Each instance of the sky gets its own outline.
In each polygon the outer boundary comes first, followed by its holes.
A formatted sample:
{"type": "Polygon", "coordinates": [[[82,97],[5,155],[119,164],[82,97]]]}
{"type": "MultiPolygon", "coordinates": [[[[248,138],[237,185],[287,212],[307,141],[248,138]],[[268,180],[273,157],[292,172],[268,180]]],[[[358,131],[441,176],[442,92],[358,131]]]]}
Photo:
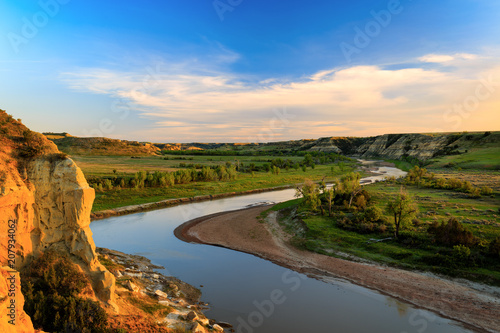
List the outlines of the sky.
{"type": "Polygon", "coordinates": [[[337,136],[370,136],[392,133],[414,133],[500,130],[500,1],[496,0],[308,0],[153,0],[132,1],[58,0],[5,0],[0,3],[0,107],[33,130],[41,132],[67,132],[75,136],[102,136],[121,139],[156,142],[264,142],[337,136]]]}

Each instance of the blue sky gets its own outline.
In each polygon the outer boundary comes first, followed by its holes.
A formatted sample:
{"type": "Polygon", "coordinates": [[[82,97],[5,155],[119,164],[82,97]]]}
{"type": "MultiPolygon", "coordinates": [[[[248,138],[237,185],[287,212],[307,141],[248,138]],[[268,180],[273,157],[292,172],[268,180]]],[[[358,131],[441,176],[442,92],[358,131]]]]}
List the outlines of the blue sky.
{"type": "Polygon", "coordinates": [[[142,1],[10,0],[0,3],[0,107],[36,131],[68,132],[77,136],[100,136],[158,142],[259,142],[331,136],[360,136],[408,132],[500,130],[500,2],[496,0],[410,0],[362,1],[190,0],[142,1]]]}

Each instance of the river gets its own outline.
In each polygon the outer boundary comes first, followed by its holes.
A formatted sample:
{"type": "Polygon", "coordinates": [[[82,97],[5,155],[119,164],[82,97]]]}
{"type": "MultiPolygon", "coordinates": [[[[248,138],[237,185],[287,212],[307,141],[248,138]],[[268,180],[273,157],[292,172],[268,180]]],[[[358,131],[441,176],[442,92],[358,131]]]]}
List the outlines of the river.
{"type": "MultiPolygon", "coordinates": [[[[470,332],[457,323],[376,292],[339,279],[310,277],[295,272],[254,256],[219,247],[181,242],[174,236],[173,231],[179,225],[189,220],[213,213],[238,209],[260,202],[279,202],[292,199],[296,191],[288,190],[255,194],[182,205],[158,210],[95,221],[90,224],[96,245],[128,253],[141,255],[151,259],[153,263],[166,267],[161,273],[174,276],[201,289],[203,293],[202,300],[210,304],[210,310],[205,313],[208,317],[234,324],[237,333],[284,333],[324,332],[353,333],[357,332],[440,333],[470,332]]],[[[394,168],[385,168],[385,175],[402,172],[394,168]]]]}

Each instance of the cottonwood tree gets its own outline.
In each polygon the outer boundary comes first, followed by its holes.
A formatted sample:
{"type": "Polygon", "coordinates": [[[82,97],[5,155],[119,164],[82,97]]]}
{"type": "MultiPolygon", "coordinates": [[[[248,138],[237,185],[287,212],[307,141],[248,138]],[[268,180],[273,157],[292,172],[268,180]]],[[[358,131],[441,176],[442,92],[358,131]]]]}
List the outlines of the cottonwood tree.
{"type": "Polygon", "coordinates": [[[312,181],[307,179],[302,186],[297,187],[295,196],[298,197],[302,196],[304,199],[304,205],[313,211],[316,211],[318,207],[321,203],[319,196],[319,188],[317,184],[312,181]]]}
{"type": "MultiPolygon", "coordinates": [[[[332,181],[332,186],[328,188],[325,183],[322,189],[324,198],[326,199],[326,202],[328,207],[328,211],[330,218],[332,215],[332,209],[335,203],[334,201],[336,193],[339,189],[339,181],[336,179],[332,181]]],[[[322,183],[324,184],[323,180],[322,183]]]]}
{"type": "Polygon", "coordinates": [[[412,183],[416,183],[418,188],[419,187],[420,187],[422,181],[427,174],[427,170],[425,168],[421,168],[417,165],[409,171],[407,176],[410,182],[412,183]]]}
{"type": "Polygon", "coordinates": [[[339,187],[339,191],[344,193],[348,195],[349,197],[348,207],[350,208],[352,204],[353,199],[362,191],[362,187],[360,184],[360,179],[361,177],[359,173],[355,173],[351,172],[341,178],[341,180],[338,186],[339,187]]]}
{"type": "Polygon", "coordinates": [[[328,208],[329,215],[331,218],[332,214],[332,206],[334,203],[335,194],[335,190],[332,186],[332,188],[326,189],[324,192],[326,197],[328,208]]]}
{"type": "Polygon", "coordinates": [[[386,212],[394,216],[394,220],[395,230],[394,234],[396,239],[399,239],[399,230],[403,228],[407,223],[413,219],[417,212],[417,206],[411,197],[405,189],[401,188],[400,191],[396,197],[392,199],[390,199],[386,206],[386,212]]]}

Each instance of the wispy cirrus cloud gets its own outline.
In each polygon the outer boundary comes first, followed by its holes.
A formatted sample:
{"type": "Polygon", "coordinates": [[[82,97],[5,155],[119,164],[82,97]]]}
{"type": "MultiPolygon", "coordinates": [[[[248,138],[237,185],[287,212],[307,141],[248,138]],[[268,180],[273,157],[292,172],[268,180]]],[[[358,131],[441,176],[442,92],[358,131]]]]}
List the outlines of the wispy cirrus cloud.
{"type": "MultiPolygon", "coordinates": [[[[417,59],[423,63],[435,63],[432,69],[424,66],[393,70],[380,66],[359,66],[327,69],[310,75],[293,79],[259,78],[232,72],[223,65],[237,61],[237,54],[226,53],[225,57],[220,58],[215,62],[190,59],[178,64],[161,60],[154,62],[155,74],[150,76],[143,68],[128,71],[103,68],[80,68],[60,74],[62,80],[72,89],[111,96],[115,98],[126,99],[145,117],[152,120],[155,125],[142,134],[151,140],[162,141],[252,141],[264,129],[277,125],[270,140],[280,140],[310,137],[313,132],[316,137],[338,135],[370,135],[394,132],[426,132],[443,125],[443,112],[457,99],[457,95],[466,95],[473,89],[478,79],[470,76],[470,69],[475,68],[477,75],[500,75],[500,70],[482,56],[464,53],[449,55],[428,54],[417,59]],[[285,107],[294,119],[283,124],[268,124],[273,117],[272,110],[285,107]],[[454,70],[440,68],[458,61],[464,63],[467,71],[458,66],[454,70]]],[[[475,113],[493,114],[491,110],[482,108],[475,113]]],[[[500,96],[496,90],[493,101],[500,96]]]]}

